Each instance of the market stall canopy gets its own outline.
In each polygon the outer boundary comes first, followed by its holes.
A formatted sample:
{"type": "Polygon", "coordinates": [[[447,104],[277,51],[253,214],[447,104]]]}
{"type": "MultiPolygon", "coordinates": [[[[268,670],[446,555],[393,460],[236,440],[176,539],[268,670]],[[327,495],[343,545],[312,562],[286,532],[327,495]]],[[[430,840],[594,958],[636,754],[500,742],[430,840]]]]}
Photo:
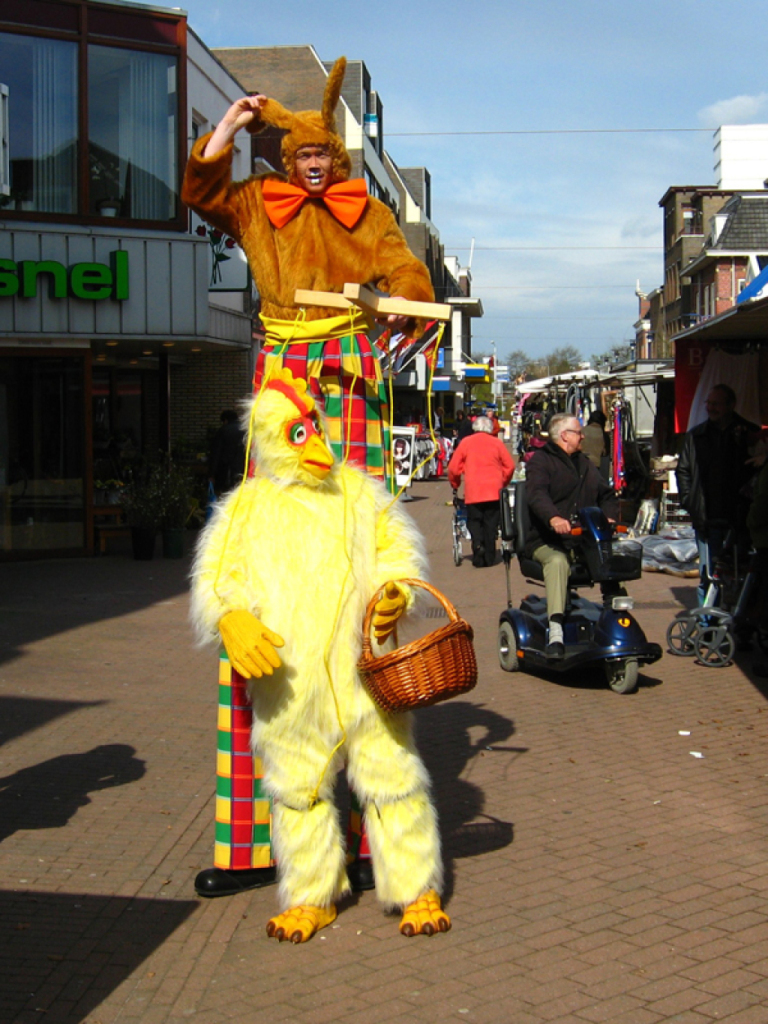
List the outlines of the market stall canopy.
{"type": "Polygon", "coordinates": [[[567,387],[574,383],[582,382],[586,384],[598,383],[601,376],[598,370],[586,369],[571,371],[530,381],[526,381],[515,385],[517,393],[521,395],[545,391],[560,384],[567,387]]]}
{"type": "Polygon", "coordinates": [[[691,420],[700,421],[701,415],[699,390],[717,383],[728,383],[737,393],[737,408],[744,415],[762,423],[768,422],[768,298],[747,301],[678,334],[672,339],[675,346],[675,407],[676,431],[683,432],[691,428],[691,420]],[[723,363],[729,357],[745,365],[733,373],[720,372],[715,380],[709,380],[713,352],[723,363]]]}
{"type": "Polygon", "coordinates": [[[705,342],[768,341],[768,297],[742,303],[718,315],[685,330],[672,339],[676,343],[681,340],[695,339],[705,342]]]}

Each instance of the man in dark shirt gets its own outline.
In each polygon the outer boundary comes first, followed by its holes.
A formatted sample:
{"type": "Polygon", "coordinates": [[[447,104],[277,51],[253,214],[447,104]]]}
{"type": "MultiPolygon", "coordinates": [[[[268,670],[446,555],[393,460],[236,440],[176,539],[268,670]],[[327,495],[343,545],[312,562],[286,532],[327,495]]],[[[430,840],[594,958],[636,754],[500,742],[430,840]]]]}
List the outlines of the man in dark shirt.
{"type": "Polygon", "coordinates": [[[755,468],[749,464],[749,447],[759,435],[760,428],[736,414],[736,393],[726,384],[719,384],[710,390],[706,403],[708,419],[686,433],[677,468],[677,480],[681,503],[691,517],[699,549],[700,577],[699,604],[703,604],[712,567],[722,548],[729,529],[734,529],[736,546],[746,556],[749,543],[746,518],[750,497],[747,486],[755,468]]]}
{"type": "Polygon", "coordinates": [[[243,476],[245,459],[245,448],[244,433],[238,421],[237,413],[233,410],[224,410],[221,414],[221,426],[213,437],[209,465],[209,477],[213,484],[215,492],[219,495],[233,488],[243,476]]]}
{"type": "Polygon", "coordinates": [[[585,435],[578,419],[570,414],[560,413],[553,416],[548,425],[549,441],[534,454],[526,466],[526,496],[530,517],[530,526],[526,544],[527,554],[543,566],[549,624],[547,657],[564,656],[563,625],[570,565],[570,546],[571,518],[580,508],[597,506],[603,510],[610,522],[618,517],[618,502],[614,492],[580,448],[585,435]]]}

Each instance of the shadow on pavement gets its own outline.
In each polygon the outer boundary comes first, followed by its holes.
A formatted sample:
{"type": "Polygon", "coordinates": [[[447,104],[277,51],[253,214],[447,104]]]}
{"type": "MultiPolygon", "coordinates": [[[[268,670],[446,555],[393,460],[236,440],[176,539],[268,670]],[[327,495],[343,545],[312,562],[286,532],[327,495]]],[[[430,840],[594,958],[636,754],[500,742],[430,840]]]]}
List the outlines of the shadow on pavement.
{"type": "MultiPolygon", "coordinates": [[[[678,602],[682,609],[690,610],[696,607],[698,602],[697,597],[697,591],[696,587],[689,584],[688,586],[670,587],[670,591],[676,601],[678,602]]],[[[673,614],[670,618],[674,618],[673,614]]]]}
{"type": "Polygon", "coordinates": [[[500,756],[507,754],[519,755],[528,752],[526,747],[501,746],[516,732],[513,721],[481,705],[455,700],[417,712],[418,747],[431,776],[433,793],[439,817],[445,863],[445,896],[450,898],[453,888],[453,859],[478,856],[507,846],[513,841],[514,823],[500,820],[485,812],[485,795],[482,789],[460,776],[470,761],[484,754],[500,756]]]}
{"type": "MultiPolygon", "coordinates": [[[[4,921],[0,939],[0,1003],[3,1020],[11,1024],[44,1021],[48,1024],[79,1024],[144,962],[199,906],[198,900],[180,901],[39,892],[0,891],[0,920],[4,921]]],[[[151,974],[146,976],[151,988],[151,974]]]]}
{"type": "Polygon", "coordinates": [[[145,762],[135,757],[135,748],[124,744],[100,745],[85,753],[62,755],[23,769],[0,779],[0,843],[18,830],[49,829],[63,827],[78,810],[91,802],[89,793],[138,781],[145,773],[145,762]]]}
{"type": "MultiPolygon", "coordinates": [[[[555,671],[547,672],[546,668],[539,668],[532,666],[524,670],[526,674],[560,687],[578,690],[601,690],[610,691],[602,664],[597,665],[584,665],[569,671],[559,672],[555,671]]],[[[663,684],[663,680],[657,676],[647,674],[649,670],[641,665],[638,680],[638,691],[648,688],[653,688],[663,684]]],[[[633,696],[629,694],[620,696],[633,696]]]]}
{"type": "Polygon", "coordinates": [[[55,719],[86,707],[100,706],[104,701],[94,701],[88,702],[32,698],[19,696],[0,696],[0,745],[10,741],[51,722],[55,719]]]}
{"type": "Polygon", "coordinates": [[[190,556],[179,559],[156,558],[150,561],[136,561],[130,558],[104,556],[97,558],[75,558],[0,564],[0,664],[20,656],[24,647],[46,637],[64,632],[86,624],[123,616],[186,592],[190,556]]]}

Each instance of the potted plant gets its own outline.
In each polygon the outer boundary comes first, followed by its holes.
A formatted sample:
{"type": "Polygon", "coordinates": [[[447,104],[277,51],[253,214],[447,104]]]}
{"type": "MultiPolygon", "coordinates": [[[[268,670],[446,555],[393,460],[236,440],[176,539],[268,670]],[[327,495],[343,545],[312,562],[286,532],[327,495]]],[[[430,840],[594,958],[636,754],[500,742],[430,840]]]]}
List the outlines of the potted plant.
{"type": "Polygon", "coordinates": [[[163,496],[163,513],[161,522],[163,545],[163,556],[167,558],[181,558],[184,553],[184,530],[196,511],[192,497],[193,483],[191,474],[188,469],[169,459],[166,463],[162,482],[163,496]]]}
{"type": "Polygon", "coordinates": [[[162,522],[165,509],[164,467],[160,464],[147,463],[136,468],[130,481],[124,489],[123,506],[127,523],[131,530],[134,558],[144,560],[153,559],[156,536],[162,522]]]}

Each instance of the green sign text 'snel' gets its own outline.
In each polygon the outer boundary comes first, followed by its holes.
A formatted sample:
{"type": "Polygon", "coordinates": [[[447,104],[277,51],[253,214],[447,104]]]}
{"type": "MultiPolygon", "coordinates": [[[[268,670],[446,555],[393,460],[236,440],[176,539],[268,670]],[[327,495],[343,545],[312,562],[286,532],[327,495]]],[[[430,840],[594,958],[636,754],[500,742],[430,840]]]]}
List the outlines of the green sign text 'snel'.
{"type": "Polygon", "coordinates": [[[74,264],[67,268],[61,263],[51,260],[14,262],[8,259],[0,259],[0,298],[16,296],[23,298],[33,298],[37,296],[38,284],[47,283],[50,297],[55,300],[70,297],[85,300],[102,300],[110,298],[120,301],[129,299],[129,275],[128,252],[119,250],[110,252],[110,264],[84,262],[74,264]]]}

